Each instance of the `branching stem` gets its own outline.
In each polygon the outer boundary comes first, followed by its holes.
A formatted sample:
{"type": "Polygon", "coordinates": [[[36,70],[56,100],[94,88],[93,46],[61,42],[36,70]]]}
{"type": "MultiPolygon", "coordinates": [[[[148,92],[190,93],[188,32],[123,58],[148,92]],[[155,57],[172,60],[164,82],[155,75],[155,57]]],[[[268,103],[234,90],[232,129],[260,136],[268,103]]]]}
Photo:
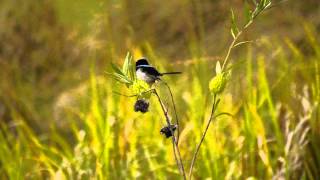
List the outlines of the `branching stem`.
{"type": "Polygon", "coordinates": [[[171,124],[170,119],[167,112],[168,112],[165,107],[159,95],[155,89],[154,88],[153,92],[156,96],[160,105],[166,120],[168,126],[171,132],[172,136],[173,149],[176,162],[180,172],[184,179],[186,179],[186,176],[184,167],[181,156],[176,137],[171,127],[171,124]]]}
{"type": "Polygon", "coordinates": [[[177,143],[179,142],[180,128],[179,120],[178,117],[175,104],[173,96],[173,94],[170,87],[166,82],[162,81],[168,89],[168,90],[170,94],[173,107],[175,115],[176,122],[177,128],[177,143]]]}
{"type": "Polygon", "coordinates": [[[227,53],[223,62],[222,68],[222,72],[223,71],[226,65],[232,50],[234,48],[235,44],[237,41],[240,35],[242,34],[243,30],[241,30],[241,32],[240,30],[236,36],[235,36],[228,49],[227,53]]]}

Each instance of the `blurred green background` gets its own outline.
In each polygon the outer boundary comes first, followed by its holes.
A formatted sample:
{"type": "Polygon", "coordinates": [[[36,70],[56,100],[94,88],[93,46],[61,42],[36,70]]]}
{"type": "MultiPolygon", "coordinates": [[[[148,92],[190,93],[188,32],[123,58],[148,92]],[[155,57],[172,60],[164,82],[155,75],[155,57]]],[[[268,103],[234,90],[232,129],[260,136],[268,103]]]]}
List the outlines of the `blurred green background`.
{"type": "MultiPolygon", "coordinates": [[[[0,6],[0,179],[7,179],[64,179],[87,179],[91,178],[110,179],[174,179],[180,176],[173,157],[171,143],[158,133],[165,122],[156,101],[151,102],[150,112],[143,114],[133,112],[134,99],[115,95],[112,91],[126,92],[126,88],[118,85],[103,72],[111,71],[110,62],[121,65],[128,50],[132,53],[135,59],[145,56],[162,71],[182,70],[184,75],[164,78],[173,90],[181,126],[181,139],[179,144],[184,164],[188,169],[196,145],[199,141],[208,118],[211,99],[208,90],[208,82],[214,75],[215,64],[218,60],[222,61],[232,38],[230,34],[230,8],[234,11],[239,24],[243,23],[243,9],[246,5],[244,0],[225,1],[221,0],[179,0],[175,1],[119,0],[102,1],[82,0],[77,1],[55,0],[1,0],[0,6]]],[[[253,43],[237,47],[232,53],[231,62],[236,64],[226,90],[221,96],[220,112],[229,112],[235,116],[218,118],[210,128],[196,164],[193,177],[197,179],[282,179],[320,179],[320,123],[319,119],[320,85],[320,4],[318,0],[289,0],[281,3],[262,14],[243,36],[241,40],[253,40],[253,43]]],[[[247,5],[252,8],[252,1],[248,1],[247,5]]]]}

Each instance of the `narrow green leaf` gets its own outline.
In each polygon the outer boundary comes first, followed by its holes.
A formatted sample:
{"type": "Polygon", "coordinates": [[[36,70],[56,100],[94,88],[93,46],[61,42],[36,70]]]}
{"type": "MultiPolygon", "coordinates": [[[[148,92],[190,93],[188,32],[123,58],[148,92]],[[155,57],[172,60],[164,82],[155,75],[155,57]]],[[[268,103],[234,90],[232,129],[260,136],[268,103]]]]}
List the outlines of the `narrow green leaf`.
{"type": "Polygon", "coordinates": [[[129,61],[129,66],[128,71],[129,69],[129,75],[131,80],[134,81],[136,80],[136,77],[135,74],[136,76],[135,71],[136,71],[135,68],[135,63],[133,63],[133,58],[134,57],[130,56],[129,61]]]}
{"type": "Polygon", "coordinates": [[[246,2],[248,1],[245,1],[244,6],[244,10],[245,24],[248,24],[252,19],[252,12],[250,8],[248,3],[246,2]]]}
{"type": "Polygon", "coordinates": [[[120,68],[113,63],[111,63],[111,65],[112,69],[116,72],[114,73],[121,74],[122,76],[126,76],[125,75],[120,68]]]}
{"type": "Polygon", "coordinates": [[[237,26],[236,23],[236,22],[233,10],[231,8],[231,34],[233,37],[234,38],[237,36],[239,31],[237,26]]]}
{"type": "Polygon", "coordinates": [[[272,3],[271,1],[267,1],[269,2],[265,5],[265,9],[270,7],[272,3]]]}
{"type": "Polygon", "coordinates": [[[242,41],[238,43],[233,46],[234,47],[235,47],[245,44],[249,43],[253,43],[255,41],[242,41]]]}
{"type": "Polygon", "coordinates": [[[236,36],[232,28],[231,27],[230,31],[233,38],[235,39],[236,36]]]}
{"type": "Polygon", "coordinates": [[[124,76],[122,76],[119,74],[114,73],[113,75],[112,73],[112,77],[116,80],[123,83],[128,84],[132,84],[132,81],[128,79],[124,76]]]}
{"type": "Polygon", "coordinates": [[[129,52],[128,52],[126,56],[123,64],[122,71],[126,76],[129,76],[129,72],[130,60],[130,56],[131,56],[129,52]]]}
{"type": "Polygon", "coordinates": [[[261,0],[258,4],[257,6],[258,12],[261,12],[262,11],[264,6],[265,0],[261,0]]]}
{"type": "Polygon", "coordinates": [[[133,59],[132,55],[128,52],[125,59],[122,70],[126,77],[131,80],[134,81],[135,81],[136,77],[135,76],[135,67],[133,63],[133,59]]]}
{"type": "Polygon", "coordinates": [[[132,84],[132,81],[125,76],[124,74],[120,73],[120,74],[116,72],[113,73],[105,72],[107,75],[111,76],[111,78],[115,79],[115,80],[120,82],[123,83],[128,84],[132,84]]]}

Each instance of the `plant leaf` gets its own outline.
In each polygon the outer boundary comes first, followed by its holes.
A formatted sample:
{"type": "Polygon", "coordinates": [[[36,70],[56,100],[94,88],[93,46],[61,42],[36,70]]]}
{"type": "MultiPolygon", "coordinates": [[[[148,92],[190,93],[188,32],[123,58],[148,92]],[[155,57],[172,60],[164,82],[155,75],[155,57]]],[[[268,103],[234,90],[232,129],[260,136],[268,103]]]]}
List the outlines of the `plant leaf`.
{"type": "Polygon", "coordinates": [[[132,55],[128,52],[125,59],[122,70],[126,77],[131,80],[134,81],[136,80],[135,73],[135,67],[133,63],[133,59],[132,55]]]}
{"type": "Polygon", "coordinates": [[[248,1],[245,1],[244,6],[244,12],[245,20],[245,24],[248,24],[252,19],[252,12],[250,8],[248,3],[246,2],[248,1]]]}
{"type": "Polygon", "coordinates": [[[123,64],[122,71],[126,76],[129,76],[130,60],[131,60],[130,56],[131,57],[130,53],[128,52],[126,56],[123,64]]]}
{"type": "Polygon", "coordinates": [[[243,41],[239,42],[232,47],[236,47],[244,44],[250,43],[254,43],[254,41],[243,41]]]}
{"type": "Polygon", "coordinates": [[[122,83],[129,84],[129,85],[132,84],[132,81],[126,77],[120,74],[116,73],[112,73],[106,72],[106,74],[111,76],[111,77],[117,81],[122,83]]]}
{"type": "Polygon", "coordinates": [[[236,22],[233,10],[231,8],[231,35],[233,36],[234,40],[238,34],[239,31],[237,26],[236,23],[236,22]]]}
{"type": "Polygon", "coordinates": [[[132,81],[136,81],[136,75],[135,70],[136,72],[135,65],[133,62],[133,57],[131,56],[130,55],[129,62],[128,72],[129,70],[129,76],[132,81]]]}
{"type": "Polygon", "coordinates": [[[112,69],[116,72],[114,73],[121,74],[122,76],[126,76],[125,75],[120,68],[113,63],[111,63],[111,65],[112,69]]]}
{"type": "Polygon", "coordinates": [[[130,78],[124,74],[124,72],[117,66],[113,63],[111,63],[111,66],[114,71],[114,73],[106,73],[110,75],[114,78],[114,79],[120,82],[124,83],[128,85],[132,84],[132,80],[130,80],[130,78]]]}

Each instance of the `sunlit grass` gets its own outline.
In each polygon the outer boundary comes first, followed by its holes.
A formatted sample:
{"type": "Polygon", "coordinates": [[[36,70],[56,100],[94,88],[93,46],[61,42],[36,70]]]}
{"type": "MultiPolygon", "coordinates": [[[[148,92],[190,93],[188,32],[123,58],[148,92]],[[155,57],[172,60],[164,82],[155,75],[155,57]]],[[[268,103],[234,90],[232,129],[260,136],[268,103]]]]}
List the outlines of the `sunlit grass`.
{"type": "MultiPolygon", "coordinates": [[[[181,177],[174,161],[171,141],[164,138],[159,131],[166,123],[156,99],[151,99],[150,112],[143,114],[134,112],[133,106],[136,99],[124,97],[114,93],[119,92],[126,94],[130,92],[124,87],[118,85],[115,81],[101,73],[100,61],[122,63],[125,54],[118,54],[111,42],[105,51],[112,52],[108,59],[100,59],[103,55],[97,53],[90,58],[91,66],[86,68],[90,76],[79,85],[58,98],[62,105],[57,107],[61,114],[57,113],[58,120],[54,122],[55,117],[48,116],[44,119],[39,114],[55,114],[38,111],[44,109],[51,112],[51,108],[37,108],[41,102],[33,101],[35,93],[45,93],[34,88],[32,74],[21,74],[22,67],[17,63],[1,69],[0,99],[9,109],[5,119],[0,119],[0,179],[43,179],[47,178],[66,179],[177,179],[181,177]],[[50,125],[46,132],[40,131],[37,123],[50,125]],[[8,74],[14,74],[14,77],[4,77],[8,74]],[[37,122],[29,121],[36,118],[37,122]]],[[[320,145],[319,134],[320,94],[320,44],[316,32],[311,25],[304,24],[306,45],[309,53],[305,54],[303,49],[291,39],[285,37],[285,44],[279,42],[284,40],[271,37],[262,37],[259,42],[239,47],[242,52],[235,55],[230,59],[236,65],[219,107],[219,112],[230,112],[233,116],[221,116],[214,121],[201,148],[193,175],[194,179],[270,179],[274,178],[297,179],[319,179],[320,145]]],[[[178,67],[184,73],[180,76],[164,78],[172,89],[177,106],[181,127],[179,146],[186,169],[190,166],[192,155],[209,117],[209,104],[213,101],[207,86],[213,74],[216,62],[199,52],[198,42],[189,42],[192,56],[187,62],[182,59],[178,67]]],[[[151,45],[146,42],[143,48],[131,48],[135,58],[145,55],[160,69],[174,68],[168,65],[171,60],[157,54],[151,45]]],[[[85,25],[89,15],[87,11],[79,20],[85,25]]],[[[61,73],[60,77],[67,78],[71,75],[61,73]]],[[[88,1],[88,6],[99,6],[88,1]]]]}
{"type": "MultiPolygon", "coordinates": [[[[241,76],[244,89],[240,91],[245,95],[241,97],[234,97],[230,93],[238,84],[230,83],[224,95],[226,97],[221,103],[221,110],[231,112],[235,116],[218,118],[210,129],[202,148],[194,172],[194,177],[199,178],[211,177],[215,179],[228,178],[232,179],[254,177],[258,179],[269,179],[277,175],[284,167],[284,177],[300,177],[318,179],[317,168],[319,148],[317,139],[319,124],[319,90],[315,87],[319,87],[319,58],[298,56],[290,57],[290,61],[310,61],[310,64],[300,65],[291,75],[302,73],[305,78],[303,82],[298,82],[292,77],[289,83],[279,79],[274,87],[270,81],[267,74],[271,72],[266,65],[268,57],[262,53],[255,60],[249,50],[246,63],[238,67],[245,69],[245,74],[240,75],[233,73],[233,76],[241,76]],[[305,116],[308,123],[301,128],[310,128],[310,132],[306,139],[307,145],[292,151],[285,150],[298,144],[299,138],[289,146],[284,124],[290,121],[289,129],[293,130],[305,116]],[[291,100],[299,104],[280,101],[274,93],[274,89],[288,84],[292,86],[301,86],[305,91],[291,91],[291,100]],[[306,112],[302,107],[297,110],[295,106],[307,106],[306,112]],[[290,156],[299,156],[298,160],[293,160],[290,156]]],[[[149,113],[145,114],[140,114],[133,111],[134,100],[114,94],[114,90],[126,93],[120,86],[116,88],[110,78],[100,77],[95,74],[95,70],[91,67],[91,77],[87,84],[89,100],[84,101],[80,111],[76,113],[79,122],[74,122],[71,130],[75,145],[69,144],[70,138],[62,136],[56,131],[52,131],[45,140],[34,133],[24,122],[18,112],[12,111],[13,122],[9,124],[1,123],[1,156],[1,177],[10,179],[49,177],[81,178],[98,177],[102,179],[109,178],[157,178],[161,179],[179,177],[179,173],[175,165],[170,142],[160,135],[159,130],[165,123],[163,118],[159,115],[161,111],[154,100],[149,113]]],[[[208,115],[203,107],[211,101],[208,95],[208,88],[202,85],[204,79],[190,66],[184,66],[183,78],[167,79],[174,92],[178,106],[178,111],[181,122],[181,128],[180,147],[185,165],[189,168],[192,153],[204,127],[208,115]]],[[[281,50],[275,57],[282,57],[281,61],[289,61],[281,50]]],[[[214,68],[210,61],[205,61],[206,67],[214,68]]],[[[315,47],[319,47],[317,42],[313,42],[315,47]]],[[[295,87],[282,87],[289,90],[295,87]]]]}

